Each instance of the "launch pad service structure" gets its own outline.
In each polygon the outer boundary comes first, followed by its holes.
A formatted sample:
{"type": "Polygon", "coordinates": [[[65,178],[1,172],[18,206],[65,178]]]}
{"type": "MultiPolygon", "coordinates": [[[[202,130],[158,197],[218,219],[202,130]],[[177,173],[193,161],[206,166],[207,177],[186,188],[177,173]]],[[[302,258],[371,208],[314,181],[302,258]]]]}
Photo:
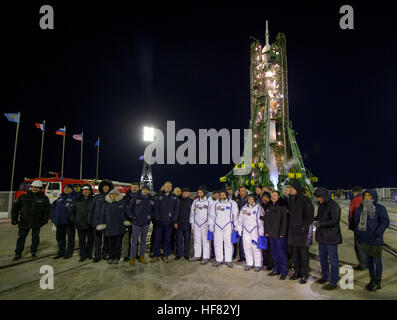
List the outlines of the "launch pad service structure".
{"type": "Polygon", "coordinates": [[[264,46],[256,39],[251,43],[250,52],[250,102],[251,118],[249,127],[252,134],[245,137],[242,162],[234,167],[226,176],[220,178],[220,181],[233,188],[243,185],[253,191],[258,185],[270,187],[280,191],[294,180],[298,180],[302,185],[307,195],[313,197],[313,183],[319,181],[305,167],[295,137],[289,115],[287,68],[286,38],[283,33],[278,33],[275,42],[269,44],[268,22],[266,20],[266,41],[264,46]]]}

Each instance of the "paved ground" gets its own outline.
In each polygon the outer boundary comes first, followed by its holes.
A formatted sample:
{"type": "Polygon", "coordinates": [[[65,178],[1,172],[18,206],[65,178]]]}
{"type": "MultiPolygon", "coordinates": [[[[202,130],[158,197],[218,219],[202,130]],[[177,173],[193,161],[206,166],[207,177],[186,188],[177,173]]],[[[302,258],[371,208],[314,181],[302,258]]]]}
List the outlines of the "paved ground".
{"type": "MultiPolygon", "coordinates": [[[[29,259],[30,235],[22,262],[26,262],[11,266],[17,234],[17,228],[4,221],[0,226],[0,299],[164,299],[293,299],[339,299],[343,300],[366,299],[397,299],[397,257],[384,251],[383,259],[384,265],[383,288],[375,293],[366,291],[364,287],[368,282],[368,275],[366,271],[354,273],[355,281],[353,290],[343,290],[339,288],[331,292],[322,290],[322,286],[314,283],[320,276],[320,267],[316,255],[318,251],[316,243],[311,247],[312,258],[310,264],[312,270],[310,280],[307,285],[301,285],[295,281],[287,280],[283,281],[266,275],[267,271],[257,273],[253,271],[245,272],[242,265],[235,263],[233,270],[223,266],[215,268],[210,265],[202,266],[198,263],[192,263],[171,258],[168,264],[161,262],[145,265],[139,264],[135,267],[131,267],[126,263],[108,266],[104,261],[94,264],[89,262],[79,263],[77,251],[70,260],[53,260],[50,255],[56,254],[55,233],[51,231],[51,224],[42,228],[39,258],[33,260],[29,259]],[[54,290],[41,290],[39,284],[41,276],[39,270],[42,265],[51,265],[54,269],[54,290]]],[[[356,261],[353,249],[352,233],[347,230],[346,224],[341,223],[343,242],[339,250],[341,265],[346,264],[354,265],[356,261]]],[[[385,236],[386,244],[389,240],[391,246],[397,248],[396,231],[388,230],[385,236]]],[[[346,208],[348,202],[340,201],[342,208],[346,208]]],[[[342,220],[346,220],[346,212],[344,212],[342,220]]],[[[395,205],[390,210],[397,212],[395,205]]],[[[392,220],[396,221],[395,215],[392,220]]]]}

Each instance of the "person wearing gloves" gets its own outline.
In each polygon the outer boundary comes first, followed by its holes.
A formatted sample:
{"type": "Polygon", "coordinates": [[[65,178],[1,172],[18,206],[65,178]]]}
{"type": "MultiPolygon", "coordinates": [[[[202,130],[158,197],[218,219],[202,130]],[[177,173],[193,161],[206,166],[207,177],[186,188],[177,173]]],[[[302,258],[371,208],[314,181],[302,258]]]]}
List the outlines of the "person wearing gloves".
{"type": "Polygon", "coordinates": [[[294,264],[294,269],[295,271],[293,275],[288,278],[291,280],[295,280],[301,278],[299,282],[301,284],[306,284],[308,280],[309,270],[309,248],[312,242],[312,225],[314,218],[314,208],[311,200],[303,194],[304,191],[302,185],[297,181],[295,181],[290,184],[288,195],[289,193],[288,202],[290,213],[288,237],[288,242],[292,247],[292,252],[294,264]]]}
{"type": "Polygon", "coordinates": [[[249,271],[254,267],[255,272],[259,272],[262,268],[262,255],[261,250],[252,242],[259,243],[259,237],[263,237],[264,235],[263,221],[259,218],[264,215],[263,208],[255,201],[256,199],[255,195],[251,194],[247,198],[247,204],[242,207],[239,214],[237,230],[239,234],[242,238],[246,260],[246,265],[244,269],[245,271],[249,271]]]}
{"type": "Polygon", "coordinates": [[[130,255],[130,260],[129,262],[130,266],[135,266],[135,260],[137,253],[138,241],[140,238],[139,258],[137,260],[143,264],[148,264],[144,257],[146,250],[146,245],[147,237],[151,220],[154,212],[154,207],[155,203],[152,197],[149,192],[149,188],[147,186],[143,186],[139,195],[131,200],[127,208],[127,214],[131,220],[132,224],[132,241],[130,255]]]}
{"type": "Polygon", "coordinates": [[[209,231],[214,233],[215,262],[212,266],[219,267],[225,260],[225,264],[229,267],[233,267],[232,261],[233,257],[233,245],[231,241],[231,236],[233,231],[236,231],[238,214],[238,204],[233,200],[229,199],[227,191],[224,190],[220,191],[220,199],[210,207],[208,226],[209,224],[209,231]]]}
{"type": "Polygon", "coordinates": [[[94,257],[93,261],[94,263],[98,262],[102,258],[106,260],[108,256],[108,246],[107,239],[104,235],[104,232],[96,229],[96,228],[100,222],[100,218],[103,207],[106,201],[105,200],[106,195],[114,188],[113,184],[110,180],[104,179],[99,184],[98,188],[99,194],[95,195],[90,207],[87,219],[90,227],[94,229],[94,257]]]}
{"type": "Polygon", "coordinates": [[[31,186],[31,189],[26,194],[22,195],[13,203],[11,211],[11,225],[18,225],[19,232],[18,233],[18,239],[16,245],[14,261],[20,260],[24,249],[25,241],[30,229],[31,229],[32,238],[31,247],[31,255],[33,258],[37,257],[37,252],[40,241],[40,228],[47,224],[51,213],[51,206],[48,197],[44,195],[41,190],[43,186],[41,180],[34,180],[31,186]]]}
{"type": "Polygon", "coordinates": [[[316,281],[318,283],[323,284],[329,280],[329,284],[322,289],[332,290],[337,288],[337,283],[339,279],[339,270],[338,245],[342,243],[342,238],[340,226],[341,207],[330,197],[328,190],[321,187],[315,190],[314,195],[319,204],[318,209],[318,214],[314,219],[313,226],[315,227],[316,241],[318,242],[320,261],[322,272],[322,278],[316,281]],[[331,266],[331,276],[329,276],[329,263],[331,266]]]}
{"type": "Polygon", "coordinates": [[[64,192],[60,196],[53,204],[52,218],[51,219],[56,227],[56,238],[58,245],[58,253],[53,259],[58,259],[63,257],[65,259],[72,257],[74,249],[75,243],[75,229],[69,218],[69,208],[74,200],[78,198],[78,193],[74,191],[73,184],[67,184],[64,188],[64,192]]]}
{"type": "Polygon", "coordinates": [[[177,223],[177,241],[176,256],[176,260],[178,260],[183,256],[185,260],[189,260],[190,245],[191,233],[191,229],[192,227],[189,221],[190,219],[190,214],[193,201],[190,197],[190,188],[182,188],[182,196],[180,200],[180,205],[177,223]]]}
{"type": "Polygon", "coordinates": [[[77,199],[73,201],[69,208],[69,219],[73,227],[75,227],[77,230],[79,242],[80,258],[79,262],[83,262],[87,259],[92,259],[93,244],[94,236],[94,231],[88,224],[87,219],[90,205],[93,199],[93,195],[92,188],[89,184],[85,184],[81,189],[81,191],[77,199]]]}
{"type": "Polygon", "coordinates": [[[365,253],[367,266],[370,278],[370,282],[366,285],[366,289],[370,291],[375,291],[381,289],[382,269],[382,255],[383,237],[385,230],[389,227],[390,223],[389,217],[386,208],[378,203],[378,196],[376,190],[370,189],[363,192],[363,202],[355,212],[354,221],[355,231],[358,236],[358,240],[363,248],[365,253]]]}
{"type": "Polygon", "coordinates": [[[265,236],[270,238],[270,243],[272,259],[274,264],[274,270],[267,275],[271,276],[280,275],[280,280],[284,280],[287,278],[288,270],[287,243],[288,223],[287,218],[287,207],[285,200],[281,199],[278,191],[273,191],[271,194],[271,201],[267,207],[268,210],[263,217],[265,236]]]}
{"type": "Polygon", "coordinates": [[[208,239],[208,226],[209,212],[210,208],[213,203],[212,198],[208,198],[205,194],[205,189],[201,187],[197,190],[198,198],[194,201],[191,207],[190,218],[190,223],[192,226],[193,235],[194,239],[194,256],[189,260],[192,262],[200,261],[202,256],[203,258],[200,264],[207,264],[210,258],[210,242],[208,239]]]}
{"type": "Polygon", "coordinates": [[[155,203],[154,224],[154,231],[155,233],[154,238],[155,242],[154,249],[154,255],[150,262],[155,262],[159,260],[161,245],[163,237],[164,235],[164,253],[162,259],[164,263],[168,263],[168,257],[171,252],[171,238],[172,228],[177,227],[177,222],[179,210],[179,200],[177,196],[172,193],[172,183],[167,181],[164,185],[164,190],[157,195],[155,203]]]}
{"type": "Polygon", "coordinates": [[[99,231],[104,230],[105,237],[107,237],[109,254],[108,252],[108,264],[118,264],[121,257],[121,249],[123,236],[126,231],[126,226],[130,226],[132,222],[128,221],[127,210],[127,205],[123,199],[123,195],[116,189],[112,189],[105,197],[105,203],[102,207],[102,210],[100,218],[100,224],[95,228],[99,231]]]}

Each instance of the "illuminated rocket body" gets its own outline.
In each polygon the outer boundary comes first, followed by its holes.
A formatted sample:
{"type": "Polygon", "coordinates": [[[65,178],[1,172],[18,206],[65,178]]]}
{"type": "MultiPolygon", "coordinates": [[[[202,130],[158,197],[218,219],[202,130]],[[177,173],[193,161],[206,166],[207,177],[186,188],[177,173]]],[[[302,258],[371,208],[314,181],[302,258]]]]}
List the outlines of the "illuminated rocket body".
{"type": "Polygon", "coordinates": [[[269,40],[268,24],[266,20],[266,39],[264,47],[257,39],[251,45],[250,84],[251,108],[250,128],[252,132],[252,137],[246,137],[243,161],[241,165],[237,165],[230,173],[220,179],[229,186],[235,187],[243,184],[252,189],[257,185],[264,185],[280,189],[286,183],[293,179],[298,179],[311,196],[313,192],[312,182],[318,180],[305,169],[302,159],[289,118],[286,47],[285,34],[279,33],[275,42],[270,45],[269,40]]]}

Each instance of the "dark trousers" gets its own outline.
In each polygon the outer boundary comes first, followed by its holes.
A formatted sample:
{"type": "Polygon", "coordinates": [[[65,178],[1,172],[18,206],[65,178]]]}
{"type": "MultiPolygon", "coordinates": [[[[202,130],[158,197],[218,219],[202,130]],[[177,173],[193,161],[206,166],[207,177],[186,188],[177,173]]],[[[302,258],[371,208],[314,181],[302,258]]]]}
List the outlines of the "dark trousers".
{"type": "Polygon", "coordinates": [[[243,246],[243,242],[242,239],[239,243],[239,259],[245,259],[244,247],[243,246]]]}
{"type": "Polygon", "coordinates": [[[108,246],[109,252],[108,260],[120,260],[121,256],[121,250],[123,234],[116,236],[112,236],[106,237],[108,242],[108,246]]]}
{"type": "Polygon", "coordinates": [[[267,239],[267,248],[266,250],[262,250],[263,261],[263,265],[265,266],[272,267],[274,266],[274,262],[272,257],[272,253],[271,244],[272,240],[270,237],[266,237],[267,239]]]}
{"type": "Polygon", "coordinates": [[[177,230],[176,235],[177,239],[176,248],[176,256],[178,257],[185,256],[183,257],[188,257],[190,252],[190,244],[191,234],[191,230],[177,230]]]}
{"type": "Polygon", "coordinates": [[[74,228],[69,225],[65,225],[59,226],[57,224],[56,229],[56,238],[58,245],[58,255],[65,256],[72,256],[73,254],[74,249],[75,245],[75,236],[76,232],[74,228]]]}
{"type": "Polygon", "coordinates": [[[306,277],[308,276],[309,268],[309,256],[308,247],[302,247],[292,246],[292,252],[293,256],[294,268],[296,273],[306,277]]]}
{"type": "Polygon", "coordinates": [[[149,227],[149,225],[141,226],[136,225],[132,225],[132,236],[131,238],[132,240],[130,252],[130,257],[131,259],[135,259],[137,255],[137,249],[139,246],[139,256],[144,256],[144,255],[146,251],[146,243],[149,227]],[[140,238],[140,245],[138,245],[138,241],[140,238]]]}
{"type": "Polygon", "coordinates": [[[322,278],[325,280],[329,280],[331,285],[336,286],[339,279],[339,270],[338,249],[338,245],[330,245],[319,243],[318,242],[319,250],[320,261],[322,272],[322,278]],[[330,280],[329,278],[329,263],[331,266],[331,275],[330,280]]]}
{"type": "Polygon", "coordinates": [[[357,259],[359,263],[358,264],[359,267],[363,269],[367,268],[367,265],[366,256],[363,249],[362,245],[361,245],[358,240],[358,236],[355,232],[354,237],[354,248],[357,259]]]}
{"type": "MultiPolygon", "coordinates": [[[[16,245],[15,255],[17,256],[21,256],[23,252],[26,238],[28,234],[30,229],[19,229],[18,233],[18,237],[16,245]]],[[[36,228],[32,230],[31,254],[32,252],[33,254],[37,253],[37,250],[40,242],[40,238],[39,236],[40,232],[40,228],[36,228]]]]}
{"type": "Polygon", "coordinates": [[[286,275],[288,274],[288,270],[287,268],[288,264],[287,249],[287,238],[271,238],[270,244],[271,248],[271,253],[274,266],[274,272],[277,272],[283,274],[281,275],[286,275]]]}
{"type": "Polygon", "coordinates": [[[157,226],[154,227],[155,236],[154,256],[159,257],[160,255],[161,243],[164,235],[164,257],[168,257],[171,252],[171,248],[170,246],[171,242],[171,238],[172,228],[170,224],[170,222],[159,222],[157,226]]]}
{"type": "Polygon", "coordinates": [[[368,256],[366,258],[366,262],[369,272],[370,278],[378,280],[381,280],[382,276],[382,272],[383,268],[382,264],[382,260],[381,258],[377,258],[368,256]]]}
{"type": "Polygon", "coordinates": [[[132,228],[133,227],[130,226],[126,227],[126,231],[124,234],[122,241],[122,257],[127,258],[129,257],[131,249],[132,230],[132,228]]]}
{"type": "Polygon", "coordinates": [[[83,230],[77,230],[79,242],[80,257],[86,259],[86,258],[90,258],[92,257],[94,238],[94,231],[91,227],[87,229],[83,230]]]}
{"type": "Polygon", "coordinates": [[[177,243],[177,230],[174,228],[172,228],[171,235],[171,245],[170,243],[171,249],[171,253],[175,254],[176,253],[177,243]]]}
{"type": "Polygon", "coordinates": [[[95,230],[94,233],[94,258],[96,259],[107,258],[108,254],[108,241],[107,237],[104,236],[104,232],[102,231],[95,230]]]}

